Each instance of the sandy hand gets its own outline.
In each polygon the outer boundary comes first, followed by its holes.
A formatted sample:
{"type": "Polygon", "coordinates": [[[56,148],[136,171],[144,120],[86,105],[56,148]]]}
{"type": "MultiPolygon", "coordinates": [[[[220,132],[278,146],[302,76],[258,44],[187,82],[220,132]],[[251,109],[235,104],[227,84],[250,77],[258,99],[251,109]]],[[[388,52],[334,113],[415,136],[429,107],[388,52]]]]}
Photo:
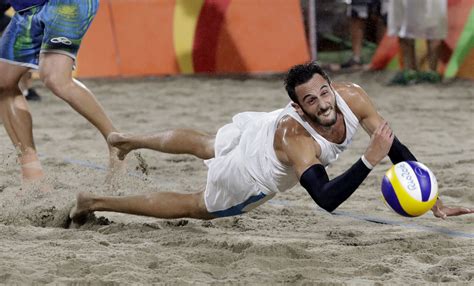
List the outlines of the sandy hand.
{"type": "Polygon", "coordinates": [[[435,205],[432,209],[434,216],[440,218],[445,219],[449,216],[457,216],[467,214],[472,214],[474,213],[474,209],[471,209],[463,207],[453,207],[445,206],[440,199],[438,199],[435,205]]]}

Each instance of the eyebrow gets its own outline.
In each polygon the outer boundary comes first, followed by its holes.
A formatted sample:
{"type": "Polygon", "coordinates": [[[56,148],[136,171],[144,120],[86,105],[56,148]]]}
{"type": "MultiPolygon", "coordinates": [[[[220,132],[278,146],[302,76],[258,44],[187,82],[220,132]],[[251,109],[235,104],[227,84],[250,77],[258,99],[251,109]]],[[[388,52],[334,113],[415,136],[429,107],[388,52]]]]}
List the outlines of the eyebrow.
{"type": "MultiPolygon", "coordinates": [[[[314,95],[312,94],[308,94],[303,97],[303,101],[305,101],[307,97],[314,95]]],[[[324,84],[325,85],[321,86],[320,91],[324,88],[328,88],[328,85],[324,84]]]]}
{"type": "Polygon", "coordinates": [[[303,97],[303,101],[305,101],[307,97],[308,98],[310,96],[314,95],[312,94],[308,94],[303,97]]]}

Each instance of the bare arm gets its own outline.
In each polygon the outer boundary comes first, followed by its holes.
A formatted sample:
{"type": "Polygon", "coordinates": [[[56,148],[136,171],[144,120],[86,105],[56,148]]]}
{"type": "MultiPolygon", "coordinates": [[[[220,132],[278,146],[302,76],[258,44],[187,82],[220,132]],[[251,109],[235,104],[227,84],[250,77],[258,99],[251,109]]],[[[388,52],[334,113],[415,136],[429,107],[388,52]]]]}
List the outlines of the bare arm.
{"type": "MultiPolygon", "coordinates": [[[[377,112],[375,107],[368,96],[362,88],[354,84],[339,84],[336,88],[348,104],[359,119],[361,125],[370,136],[372,137],[376,128],[385,122],[381,115],[377,112]]],[[[414,155],[409,151],[407,147],[400,142],[395,136],[390,148],[388,155],[394,164],[404,161],[417,161],[414,155]]],[[[454,216],[471,213],[474,213],[474,209],[471,209],[459,207],[453,207],[445,206],[439,198],[436,205],[432,208],[433,214],[437,217],[445,219],[448,216],[454,216]]],[[[380,161],[375,161],[373,156],[372,158],[370,154],[366,155],[367,159],[375,166],[373,163],[377,163],[380,161]]],[[[370,150],[373,149],[377,149],[377,147],[372,148],[370,145],[367,151],[376,151],[371,154],[378,154],[377,150],[370,150]]]]}
{"type": "Polygon", "coordinates": [[[392,131],[388,124],[378,112],[366,92],[358,85],[350,83],[339,83],[334,85],[334,87],[343,98],[349,106],[358,119],[363,128],[371,138],[370,143],[365,152],[364,155],[367,160],[373,166],[377,165],[391,150],[392,144],[394,140],[394,136],[392,131]],[[390,136],[386,138],[383,136],[387,132],[390,136]]]}
{"type": "Polygon", "coordinates": [[[321,153],[320,147],[317,143],[305,129],[291,117],[286,117],[281,120],[277,129],[275,136],[274,146],[278,159],[285,164],[292,166],[295,170],[298,178],[300,178],[304,171],[314,164],[321,164],[319,157],[321,153]]]}
{"type": "MultiPolygon", "coordinates": [[[[353,84],[338,84],[337,88],[339,92],[344,98],[352,110],[358,118],[363,129],[367,132],[369,136],[373,135],[375,130],[382,124],[386,122],[378,112],[369,97],[360,86],[353,84]]],[[[417,161],[416,157],[412,154],[408,148],[399,141],[397,137],[394,136],[393,142],[390,147],[388,155],[393,164],[395,164],[404,161],[417,161]]],[[[378,162],[375,162],[373,157],[368,156],[368,160],[375,166],[378,162]]],[[[372,150],[376,153],[371,154],[377,154],[376,150],[372,150]]]]}
{"type": "MultiPolygon", "coordinates": [[[[320,147],[312,138],[307,131],[292,119],[285,119],[280,125],[276,133],[274,145],[279,159],[283,162],[294,167],[301,184],[308,192],[314,201],[322,208],[330,212],[334,210],[342,203],[349,198],[365,179],[372,169],[367,167],[361,158],[342,174],[331,180],[330,181],[324,167],[319,160],[320,152],[320,147]]],[[[389,143],[380,142],[390,140],[391,132],[386,124],[384,124],[374,132],[374,137],[373,144],[385,145],[388,151],[389,143]]]]}

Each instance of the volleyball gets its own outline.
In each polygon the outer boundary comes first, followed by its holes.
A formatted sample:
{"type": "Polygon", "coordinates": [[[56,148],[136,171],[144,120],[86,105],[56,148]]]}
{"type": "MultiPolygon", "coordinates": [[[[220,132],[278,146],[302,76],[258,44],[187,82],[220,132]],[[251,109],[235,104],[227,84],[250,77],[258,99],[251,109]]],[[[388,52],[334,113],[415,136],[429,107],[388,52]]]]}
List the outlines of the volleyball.
{"type": "Polygon", "coordinates": [[[438,187],[436,178],[429,168],[420,162],[412,161],[405,161],[394,165],[387,171],[382,181],[381,191],[386,204],[394,211],[402,216],[411,217],[416,217],[422,215],[432,208],[436,202],[438,195],[438,187]]]}

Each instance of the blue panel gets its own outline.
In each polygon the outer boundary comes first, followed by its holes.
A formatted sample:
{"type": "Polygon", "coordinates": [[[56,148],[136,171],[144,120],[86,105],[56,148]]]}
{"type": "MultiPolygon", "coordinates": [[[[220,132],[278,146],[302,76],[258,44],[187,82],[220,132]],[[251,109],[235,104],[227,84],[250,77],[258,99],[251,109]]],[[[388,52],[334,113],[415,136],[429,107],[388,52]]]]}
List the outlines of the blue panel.
{"type": "Polygon", "coordinates": [[[247,200],[242,203],[232,207],[225,210],[210,213],[219,217],[225,217],[238,215],[243,213],[243,209],[248,205],[252,203],[254,203],[262,199],[266,196],[263,192],[259,194],[254,196],[249,197],[247,200]]]}
{"type": "Polygon", "coordinates": [[[420,165],[416,162],[412,161],[407,161],[407,162],[411,167],[416,175],[420,186],[421,192],[422,201],[424,202],[428,201],[432,190],[431,189],[431,181],[429,172],[425,170],[425,168],[420,165]]]}
{"type": "Polygon", "coordinates": [[[400,204],[392,185],[389,179],[385,176],[384,177],[382,183],[382,193],[386,201],[391,207],[394,211],[401,215],[409,217],[411,217],[410,215],[405,212],[400,204]]]}

